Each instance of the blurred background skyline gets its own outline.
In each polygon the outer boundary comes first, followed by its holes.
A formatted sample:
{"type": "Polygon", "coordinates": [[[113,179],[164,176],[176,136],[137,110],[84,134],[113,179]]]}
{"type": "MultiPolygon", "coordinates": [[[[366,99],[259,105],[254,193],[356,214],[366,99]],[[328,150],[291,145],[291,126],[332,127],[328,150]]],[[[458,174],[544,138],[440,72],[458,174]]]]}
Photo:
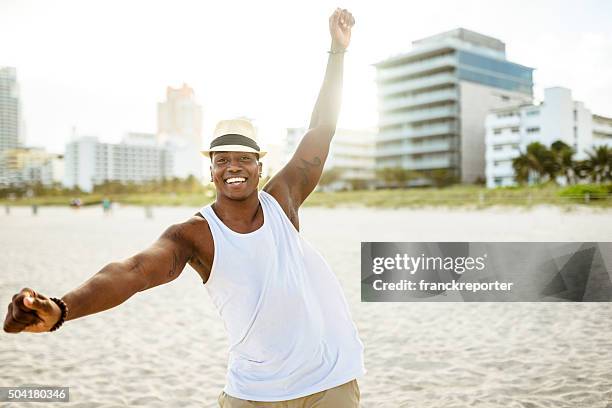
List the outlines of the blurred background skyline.
{"type": "Polygon", "coordinates": [[[179,88],[184,82],[195,90],[195,99],[203,107],[202,136],[206,144],[216,122],[225,117],[246,116],[255,120],[263,143],[281,144],[287,128],[306,126],[323,77],[329,43],[327,19],[337,5],[349,9],[357,19],[346,60],[343,109],[339,126],[347,128],[376,128],[378,116],[374,63],[412,50],[412,41],[462,26],[506,42],[508,60],[534,68],[534,97],[541,101],[544,88],[558,86],[571,88],[574,100],[585,101],[593,112],[612,116],[612,76],[605,73],[612,64],[612,3],[604,1],[573,2],[569,1],[510,2],[490,1],[432,1],[416,5],[385,1],[375,4],[363,1],[290,3],[278,2],[234,2],[209,4],[194,1],[164,2],[75,2],[0,1],[0,65],[17,67],[27,145],[43,147],[55,153],[62,153],[75,128],[78,135],[93,135],[105,142],[117,142],[128,132],[155,132],[157,127],[157,103],[164,102],[167,86],[179,88]]]}

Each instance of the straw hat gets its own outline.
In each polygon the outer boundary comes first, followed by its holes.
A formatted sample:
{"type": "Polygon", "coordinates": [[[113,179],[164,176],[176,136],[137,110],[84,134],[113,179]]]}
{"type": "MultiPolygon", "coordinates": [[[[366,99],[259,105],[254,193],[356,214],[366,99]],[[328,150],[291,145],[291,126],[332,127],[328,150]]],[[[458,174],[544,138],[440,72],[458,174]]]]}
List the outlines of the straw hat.
{"type": "Polygon", "coordinates": [[[240,118],[240,119],[223,120],[218,123],[213,134],[213,139],[210,145],[209,149],[200,152],[209,158],[212,152],[226,151],[239,152],[249,152],[258,154],[261,159],[267,152],[260,149],[255,139],[256,130],[249,120],[240,118]]]}

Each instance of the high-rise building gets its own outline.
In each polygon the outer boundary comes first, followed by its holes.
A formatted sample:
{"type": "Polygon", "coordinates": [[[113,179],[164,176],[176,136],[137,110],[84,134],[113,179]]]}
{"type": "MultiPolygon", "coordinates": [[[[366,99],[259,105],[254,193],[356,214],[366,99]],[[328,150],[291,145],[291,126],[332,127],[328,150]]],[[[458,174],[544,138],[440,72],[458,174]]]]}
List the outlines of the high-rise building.
{"type": "Polygon", "coordinates": [[[485,173],[485,138],[484,121],[489,109],[532,102],[532,68],[507,61],[505,53],[505,44],[497,39],[464,29],[459,28],[413,42],[413,50],[404,54],[394,56],[376,64],[379,101],[379,133],[376,140],[376,165],[377,169],[397,167],[418,172],[424,176],[411,184],[429,184],[428,174],[435,170],[444,170],[457,180],[469,183],[484,179],[485,173]]]}
{"type": "MultiPolygon", "coordinates": [[[[325,164],[324,171],[336,170],[339,178],[329,186],[334,189],[341,189],[357,187],[366,187],[373,186],[375,179],[375,141],[376,131],[367,129],[346,129],[338,128],[336,132],[325,164]]],[[[286,162],[291,158],[306,131],[304,128],[287,128],[286,139],[284,153],[286,162]]]]}
{"type": "Polygon", "coordinates": [[[167,87],[166,94],[166,101],[158,104],[158,136],[160,144],[164,143],[168,140],[179,140],[191,143],[199,148],[202,144],[201,132],[202,128],[202,107],[196,102],[194,90],[186,84],[183,84],[181,88],[176,89],[171,87],[167,87]]]}
{"type": "Polygon", "coordinates": [[[156,145],[154,139],[144,134],[128,134],[120,144],[100,143],[96,137],[81,137],[67,144],[65,155],[65,169],[64,186],[71,188],[78,186],[82,191],[91,192],[95,185],[102,184],[108,181],[129,182],[142,182],[172,177],[172,166],[173,158],[171,150],[156,145]]]}
{"type": "Polygon", "coordinates": [[[172,150],[175,158],[173,172],[176,177],[184,178],[192,175],[201,179],[203,162],[199,152],[202,148],[202,107],[196,102],[194,90],[184,83],[181,88],[176,89],[168,87],[166,93],[166,101],[158,104],[158,128],[157,133],[158,143],[172,150]]]}
{"type": "Polygon", "coordinates": [[[0,67],[0,152],[9,149],[14,149],[23,144],[23,123],[21,115],[21,107],[18,82],[17,79],[16,69],[12,67],[0,67]]]}
{"type": "Polygon", "coordinates": [[[492,110],[486,117],[486,182],[488,187],[516,185],[512,160],[520,155],[531,142],[539,142],[549,147],[553,142],[560,140],[576,150],[575,159],[581,160],[587,158],[587,151],[595,147],[605,145],[612,146],[612,119],[592,114],[582,102],[574,101],[570,90],[562,87],[544,89],[544,101],[540,105],[528,104],[492,110]]]}

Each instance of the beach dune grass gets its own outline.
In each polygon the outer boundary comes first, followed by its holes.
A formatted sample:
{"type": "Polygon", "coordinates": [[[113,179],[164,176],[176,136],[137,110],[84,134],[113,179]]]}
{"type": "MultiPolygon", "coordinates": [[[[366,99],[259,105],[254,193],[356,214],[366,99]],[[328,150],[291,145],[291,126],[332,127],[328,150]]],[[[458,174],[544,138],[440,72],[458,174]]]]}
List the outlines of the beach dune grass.
{"type": "MultiPolygon", "coordinates": [[[[563,188],[555,185],[546,185],[527,187],[510,187],[490,189],[479,186],[460,185],[442,188],[425,188],[364,190],[329,192],[317,191],[308,198],[305,205],[310,206],[334,207],[339,206],[358,206],[388,208],[439,206],[450,207],[526,206],[539,205],[552,205],[569,206],[579,204],[602,207],[612,207],[612,185],[576,185],[563,188]]],[[[147,206],[187,206],[196,207],[205,205],[214,200],[214,192],[208,188],[202,192],[160,193],[156,192],[113,194],[84,194],[79,197],[84,205],[99,205],[104,197],[121,204],[147,206]]],[[[68,205],[73,196],[42,196],[12,200],[4,199],[0,201],[1,205],[68,205]]]]}

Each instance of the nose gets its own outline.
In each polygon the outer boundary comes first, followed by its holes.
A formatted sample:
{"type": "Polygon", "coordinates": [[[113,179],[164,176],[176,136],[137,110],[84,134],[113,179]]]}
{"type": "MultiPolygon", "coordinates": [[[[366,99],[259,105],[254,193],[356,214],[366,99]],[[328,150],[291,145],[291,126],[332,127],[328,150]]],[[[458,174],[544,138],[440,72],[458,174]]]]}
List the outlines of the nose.
{"type": "Polygon", "coordinates": [[[228,169],[230,171],[240,171],[241,168],[239,160],[233,159],[232,159],[229,164],[228,169]]]}
{"type": "Polygon", "coordinates": [[[241,163],[239,159],[240,158],[233,158],[229,160],[231,161],[230,162],[228,167],[228,171],[231,172],[238,172],[242,171],[241,163]]]}

